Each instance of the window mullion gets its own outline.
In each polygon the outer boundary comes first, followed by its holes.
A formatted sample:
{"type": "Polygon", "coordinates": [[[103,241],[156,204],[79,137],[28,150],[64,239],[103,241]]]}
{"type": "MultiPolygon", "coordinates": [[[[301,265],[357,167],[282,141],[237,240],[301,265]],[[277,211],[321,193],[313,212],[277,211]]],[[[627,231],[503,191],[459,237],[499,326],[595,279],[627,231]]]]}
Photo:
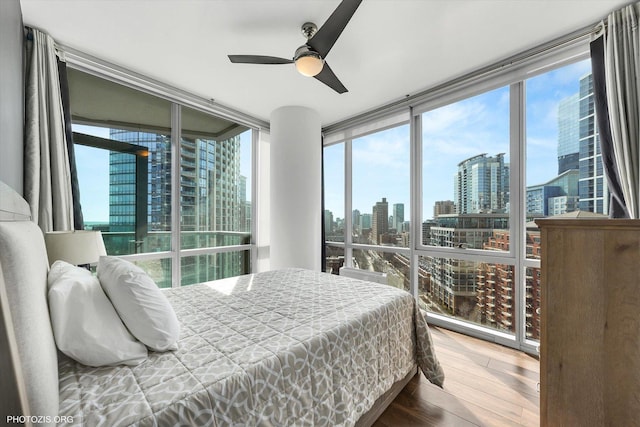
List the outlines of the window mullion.
{"type": "Polygon", "coordinates": [[[260,232],[257,219],[259,198],[258,183],[259,159],[261,154],[259,151],[259,131],[254,128],[251,132],[251,154],[252,152],[251,163],[252,172],[251,181],[251,231],[251,264],[249,272],[253,273],[256,269],[258,261],[258,233],[260,232]]]}
{"type": "Polygon", "coordinates": [[[410,161],[411,165],[410,176],[410,244],[411,251],[410,262],[410,280],[411,292],[415,298],[419,298],[419,271],[418,273],[419,259],[417,253],[417,249],[422,243],[422,164],[422,139],[421,116],[414,115],[412,108],[410,114],[411,118],[410,125],[410,161]]]}
{"type": "Polygon", "coordinates": [[[515,317],[515,338],[519,347],[525,340],[525,314],[523,301],[526,279],[526,269],[523,264],[526,253],[525,215],[526,211],[526,185],[525,170],[526,158],[525,148],[526,122],[525,99],[525,82],[521,81],[510,85],[510,149],[511,153],[510,182],[510,255],[515,257],[514,288],[513,312],[515,317]]]}
{"type": "Polygon", "coordinates": [[[181,128],[181,105],[172,102],[171,109],[171,174],[172,178],[171,193],[171,204],[172,208],[171,223],[171,241],[172,263],[172,287],[181,287],[181,282],[180,235],[180,214],[181,210],[180,201],[181,184],[180,180],[181,176],[180,172],[181,128]]]}
{"type": "Polygon", "coordinates": [[[344,142],[344,171],[345,175],[344,180],[345,189],[344,193],[345,219],[344,240],[345,244],[344,251],[344,263],[346,267],[353,267],[352,256],[353,258],[353,219],[352,196],[352,140],[350,138],[344,142]]]}

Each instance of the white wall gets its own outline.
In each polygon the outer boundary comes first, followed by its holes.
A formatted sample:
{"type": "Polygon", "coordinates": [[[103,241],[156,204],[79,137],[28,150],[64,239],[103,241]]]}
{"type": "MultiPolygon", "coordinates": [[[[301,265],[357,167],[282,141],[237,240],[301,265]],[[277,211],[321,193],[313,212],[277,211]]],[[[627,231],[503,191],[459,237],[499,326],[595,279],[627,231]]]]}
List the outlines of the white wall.
{"type": "Polygon", "coordinates": [[[23,124],[24,120],[23,47],[24,41],[22,15],[19,0],[0,0],[0,153],[0,179],[21,194],[23,193],[23,124]]]}
{"type": "Polygon", "coordinates": [[[276,109],[271,113],[270,174],[270,269],[297,267],[321,271],[321,222],[322,218],[321,205],[321,125],[319,115],[314,110],[304,107],[289,106],[276,109]]]}
{"type": "MultiPolygon", "coordinates": [[[[23,137],[24,105],[22,68],[23,60],[23,32],[22,15],[19,0],[0,0],[0,180],[22,194],[23,190],[23,137]]],[[[18,391],[19,389],[9,344],[14,338],[7,330],[8,325],[5,324],[8,307],[6,300],[0,304],[0,388],[2,396],[0,402],[0,424],[10,416],[17,416],[26,415],[22,408],[18,391]]]]}

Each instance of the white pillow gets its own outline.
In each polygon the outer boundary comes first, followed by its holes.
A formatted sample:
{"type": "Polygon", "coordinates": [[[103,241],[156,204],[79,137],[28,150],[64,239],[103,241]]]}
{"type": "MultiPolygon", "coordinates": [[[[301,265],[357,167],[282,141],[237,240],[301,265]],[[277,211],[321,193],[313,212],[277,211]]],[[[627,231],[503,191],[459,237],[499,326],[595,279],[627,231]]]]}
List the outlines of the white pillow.
{"type": "Polygon", "coordinates": [[[166,297],[153,280],[139,267],[125,260],[116,257],[102,256],[99,260],[97,271],[98,278],[102,287],[126,326],[135,337],[150,348],[156,351],[176,350],[180,331],[180,326],[172,306],[166,297]]]}
{"type": "Polygon", "coordinates": [[[60,351],[82,364],[96,367],[122,364],[137,365],[147,358],[147,348],[129,333],[102,289],[96,277],[88,270],[57,260],[48,272],[48,297],[50,316],[56,344],[60,351]]]}

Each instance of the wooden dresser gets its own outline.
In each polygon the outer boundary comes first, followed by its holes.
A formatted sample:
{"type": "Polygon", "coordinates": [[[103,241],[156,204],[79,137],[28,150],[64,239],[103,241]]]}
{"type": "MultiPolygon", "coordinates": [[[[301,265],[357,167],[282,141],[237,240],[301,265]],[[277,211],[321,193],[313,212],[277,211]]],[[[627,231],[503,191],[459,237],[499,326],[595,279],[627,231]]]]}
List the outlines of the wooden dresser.
{"type": "Polygon", "coordinates": [[[640,425],[640,220],[578,219],[549,219],[536,220],[541,230],[542,256],[540,376],[541,386],[540,405],[542,426],[623,426],[640,425]]]}

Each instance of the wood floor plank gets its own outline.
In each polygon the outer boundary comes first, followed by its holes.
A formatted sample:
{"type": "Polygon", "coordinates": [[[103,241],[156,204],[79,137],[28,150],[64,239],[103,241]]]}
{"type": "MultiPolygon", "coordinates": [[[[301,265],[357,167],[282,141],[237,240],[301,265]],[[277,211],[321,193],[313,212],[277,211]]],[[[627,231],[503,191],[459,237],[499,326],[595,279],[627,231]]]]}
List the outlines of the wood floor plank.
{"type": "Polygon", "coordinates": [[[452,366],[445,369],[447,380],[454,381],[480,393],[488,393],[491,398],[496,397],[506,402],[514,404],[521,408],[535,411],[539,406],[539,401],[536,389],[536,384],[532,384],[530,388],[523,385],[511,386],[505,384],[498,381],[488,380],[484,377],[473,373],[466,372],[452,366]]]}
{"type": "Polygon", "coordinates": [[[424,401],[419,399],[412,399],[408,396],[399,396],[390,406],[395,410],[386,411],[373,426],[378,426],[387,425],[392,427],[396,427],[402,425],[415,425],[444,426],[453,425],[463,427],[476,427],[480,424],[470,422],[464,418],[441,407],[424,401]]]}
{"type": "Polygon", "coordinates": [[[489,383],[495,383],[504,385],[520,393],[530,395],[535,397],[538,396],[538,377],[532,378],[517,373],[489,368],[482,369],[475,365],[470,365],[450,364],[446,359],[441,362],[446,368],[448,375],[451,368],[461,372],[479,377],[485,380],[489,383]]]}
{"type": "Polygon", "coordinates": [[[535,358],[515,350],[443,329],[432,327],[432,335],[436,352],[445,372],[445,384],[443,389],[431,384],[421,375],[414,377],[374,425],[378,427],[428,426],[481,426],[500,427],[539,426],[539,394],[537,388],[539,377],[539,363],[535,358]]]}
{"type": "Polygon", "coordinates": [[[519,351],[493,343],[467,336],[463,334],[447,331],[447,333],[439,335],[433,339],[439,344],[436,347],[436,351],[442,348],[450,352],[452,351],[460,355],[466,355],[480,361],[482,360],[489,359],[516,365],[529,370],[539,371],[539,364],[537,359],[519,351]],[[472,352],[472,357],[467,354],[472,352]]]}
{"type": "Polygon", "coordinates": [[[435,347],[436,354],[440,360],[450,360],[454,363],[464,364],[467,363],[471,363],[475,365],[484,367],[488,366],[492,359],[490,357],[469,351],[465,349],[464,351],[459,348],[439,345],[439,343],[435,344],[435,347]]]}
{"type": "Polygon", "coordinates": [[[502,394],[497,395],[493,393],[494,389],[488,389],[485,391],[481,391],[466,384],[452,379],[446,379],[445,389],[462,401],[471,403],[483,407],[492,408],[493,411],[509,419],[519,422],[522,417],[522,406],[515,404],[504,399],[502,394]]]}

